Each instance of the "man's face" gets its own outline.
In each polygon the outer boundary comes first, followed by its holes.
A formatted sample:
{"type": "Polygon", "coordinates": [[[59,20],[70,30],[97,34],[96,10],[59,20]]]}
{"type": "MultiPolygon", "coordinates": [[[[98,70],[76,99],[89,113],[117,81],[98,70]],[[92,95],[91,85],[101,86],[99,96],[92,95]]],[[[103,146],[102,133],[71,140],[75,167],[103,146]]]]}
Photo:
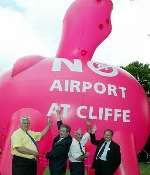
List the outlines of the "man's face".
{"type": "Polygon", "coordinates": [[[74,135],[76,140],[80,141],[81,140],[83,135],[81,130],[79,128],[75,133],[74,135]]]}
{"type": "Polygon", "coordinates": [[[60,127],[60,129],[59,133],[61,138],[64,138],[68,136],[69,135],[69,131],[68,133],[67,128],[63,127],[60,127]]]}
{"type": "Polygon", "coordinates": [[[104,136],[105,141],[109,141],[112,140],[112,132],[110,131],[105,131],[104,136]]]}
{"type": "Polygon", "coordinates": [[[27,120],[22,120],[21,123],[21,127],[24,131],[28,131],[30,124],[30,123],[29,119],[25,119],[27,120]]]}

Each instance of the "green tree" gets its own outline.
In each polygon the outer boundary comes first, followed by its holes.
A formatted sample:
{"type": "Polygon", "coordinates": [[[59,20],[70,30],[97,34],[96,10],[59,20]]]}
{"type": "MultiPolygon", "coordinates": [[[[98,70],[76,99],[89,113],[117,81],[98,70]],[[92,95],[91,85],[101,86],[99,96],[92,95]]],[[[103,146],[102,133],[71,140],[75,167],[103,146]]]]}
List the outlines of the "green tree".
{"type": "Polygon", "coordinates": [[[150,64],[144,64],[137,61],[135,61],[124,67],[120,67],[122,68],[128,72],[136,78],[141,85],[142,85],[148,96],[150,96],[150,64]]]}

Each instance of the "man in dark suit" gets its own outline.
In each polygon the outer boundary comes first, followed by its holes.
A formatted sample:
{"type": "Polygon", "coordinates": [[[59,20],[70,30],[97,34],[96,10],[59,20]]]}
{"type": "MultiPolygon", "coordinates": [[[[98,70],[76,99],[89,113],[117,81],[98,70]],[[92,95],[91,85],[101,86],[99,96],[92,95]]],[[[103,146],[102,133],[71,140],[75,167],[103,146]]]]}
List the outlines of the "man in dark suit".
{"type": "Polygon", "coordinates": [[[92,166],[95,170],[95,175],[113,175],[116,170],[119,166],[121,162],[121,159],[120,146],[112,140],[113,135],[113,131],[110,129],[105,130],[104,132],[104,136],[102,139],[98,140],[97,141],[95,136],[96,128],[97,127],[94,127],[90,135],[92,144],[96,145],[97,147],[96,152],[94,157],[93,166],[92,166]]]}
{"type": "Polygon", "coordinates": [[[60,110],[58,110],[57,112],[58,122],[57,120],[57,125],[59,132],[59,134],[54,138],[51,151],[46,154],[46,157],[49,161],[49,168],[51,175],[64,175],[66,172],[67,162],[69,149],[72,142],[72,137],[71,139],[70,132],[71,128],[67,125],[62,123],[61,117],[60,114],[60,110]]]}

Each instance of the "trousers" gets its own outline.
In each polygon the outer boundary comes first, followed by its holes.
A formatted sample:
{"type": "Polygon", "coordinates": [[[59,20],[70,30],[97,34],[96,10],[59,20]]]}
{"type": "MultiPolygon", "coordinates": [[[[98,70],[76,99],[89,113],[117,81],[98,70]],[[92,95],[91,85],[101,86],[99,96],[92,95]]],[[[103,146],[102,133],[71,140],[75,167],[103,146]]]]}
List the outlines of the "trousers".
{"type": "Polygon", "coordinates": [[[13,156],[12,163],[12,175],[36,175],[37,173],[37,161],[34,159],[29,159],[16,156],[13,156]]]}

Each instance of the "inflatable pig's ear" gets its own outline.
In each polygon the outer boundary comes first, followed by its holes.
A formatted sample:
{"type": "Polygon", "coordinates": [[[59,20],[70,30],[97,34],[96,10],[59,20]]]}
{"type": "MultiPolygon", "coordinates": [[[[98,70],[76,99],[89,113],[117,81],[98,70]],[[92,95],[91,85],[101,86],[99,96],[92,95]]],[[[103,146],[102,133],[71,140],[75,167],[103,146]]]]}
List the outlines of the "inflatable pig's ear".
{"type": "Polygon", "coordinates": [[[82,59],[87,60],[91,59],[94,53],[96,48],[104,41],[111,32],[112,27],[111,26],[111,14],[113,5],[111,0],[76,0],[68,9],[64,18],[63,25],[63,31],[62,35],[61,40],[57,54],[57,57],[61,57],[70,59],[74,58],[78,58],[82,59]]]}
{"type": "Polygon", "coordinates": [[[34,56],[27,56],[23,57],[16,61],[16,62],[13,67],[11,76],[13,77],[27,69],[33,66],[38,63],[42,60],[45,59],[44,57],[40,56],[32,55],[34,56]]]}

